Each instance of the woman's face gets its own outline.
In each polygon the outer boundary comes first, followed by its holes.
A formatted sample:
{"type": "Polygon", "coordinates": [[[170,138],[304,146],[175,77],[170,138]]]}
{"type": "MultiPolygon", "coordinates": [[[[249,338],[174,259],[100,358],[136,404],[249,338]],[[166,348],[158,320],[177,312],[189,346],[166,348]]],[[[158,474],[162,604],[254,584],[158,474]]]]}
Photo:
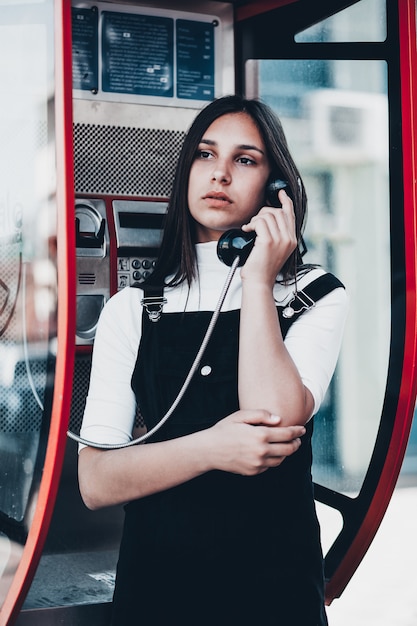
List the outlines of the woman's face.
{"type": "Polygon", "coordinates": [[[188,192],[188,203],[190,212],[196,224],[197,242],[205,242],[219,239],[222,233],[231,228],[238,228],[249,221],[265,203],[265,188],[270,172],[270,167],[266,153],[266,148],[256,125],[250,116],[245,113],[233,113],[223,115],[211,124],[203,135],[190,172],[188,192]]]}

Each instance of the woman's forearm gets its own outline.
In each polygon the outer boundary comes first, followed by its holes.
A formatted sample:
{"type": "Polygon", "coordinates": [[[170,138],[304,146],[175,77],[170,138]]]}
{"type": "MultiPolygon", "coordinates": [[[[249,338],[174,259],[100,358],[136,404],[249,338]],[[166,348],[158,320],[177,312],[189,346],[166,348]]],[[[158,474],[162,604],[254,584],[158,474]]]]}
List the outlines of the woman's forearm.
{"type": "Polygon", "coordinates": [[[201,432],[173,440],[113,450],[101,450],[93,448],[84,448],[79,455],[79,481],[81,494],[86,505],[92,509],[128,502],[178,485],[202,474],[210,469],[206,447],[206,438],[201,432]]]}
{"type": "Polygon", "coordinates": [[[253,282],[249,282],[243,285],[240,327],[239,352],[239,401],[241,409],[264,409],[281,416],[283,424],[304,424],[313,412],[313,399],[310,393],[304,386],[299,373],[283,341],[275,303],[269,286],[253,282]]]}

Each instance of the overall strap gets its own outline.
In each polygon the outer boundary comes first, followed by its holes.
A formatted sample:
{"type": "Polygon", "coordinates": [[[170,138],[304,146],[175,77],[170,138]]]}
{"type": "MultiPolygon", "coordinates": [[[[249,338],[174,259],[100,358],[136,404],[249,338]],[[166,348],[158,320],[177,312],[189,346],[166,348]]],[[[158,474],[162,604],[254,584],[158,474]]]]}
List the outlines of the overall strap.
{"type": "Polygon", "coordinates": [[[164,288],[160,286],[147,285],[144,290],[144,296],[141,301],[141,304],[145,309],[148,315],[150,321],[155,322],[159,321],[161,316],[164,304],[166,304],[167,300],[164,296],[164,288]]]}
{"type": "Polygon", "coordinates": [[[314,307],[316,302],[326,295],[330,293],[337,288],[345,288],[342,282],[332,274],[326,273],[313,281],[301,290],[296,291],[292,300],[285,306],[277,306],[283,337],[287,334],[288,330],[294,321],[304,312],[314,307]]]}
{"type": "MultiPolygon", "coordinates": [[[[344,288],[343,283],[336,277],[332,274],[326,273],[313,281],[301,290],[297,290],[292,299],[285,307],[277,306],[278,309],[282,332],[284,337],[292,323],[304,312],[315,306],[316,302],[336,288],[344,288]]],[[[141,301],[141,305],[145,308],[150,321],[155,322],[159,321],[164,305],[167,301],[164,295],[164,287],[151,285],[147,285],[144,290],[144,296],[141,301]]]]}

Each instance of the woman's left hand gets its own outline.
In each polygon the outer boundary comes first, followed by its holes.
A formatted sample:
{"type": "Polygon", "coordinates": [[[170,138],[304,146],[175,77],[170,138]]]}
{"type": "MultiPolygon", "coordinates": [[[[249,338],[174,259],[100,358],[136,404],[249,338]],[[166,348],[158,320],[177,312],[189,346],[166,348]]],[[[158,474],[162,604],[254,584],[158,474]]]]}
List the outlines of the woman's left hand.
{"type": "Polygon", "coordinates": [[[278,196],[283,208],[265,206],[252,218],[250,222],[241,228],[246,232],[255,231],[257,235],[253,249],[241,271],[241,276],[244,281],[253,280],[258,283],[266,283],[272,287],[278,274],[291,253],[296,249],[297,243],[293,202],[284,190],[280,190],[278,196]]]}

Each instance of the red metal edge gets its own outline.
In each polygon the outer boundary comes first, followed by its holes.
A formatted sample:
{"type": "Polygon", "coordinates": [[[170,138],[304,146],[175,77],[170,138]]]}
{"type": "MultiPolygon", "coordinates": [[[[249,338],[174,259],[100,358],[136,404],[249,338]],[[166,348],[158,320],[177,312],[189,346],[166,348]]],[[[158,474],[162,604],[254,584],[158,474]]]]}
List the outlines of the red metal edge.
{"type": "Polygon", "coordinates": [[[416,184],[417,172],[416,147],[417,135],[415,103],[417,99],[416,13],[415,0],[399,0],[399,27],[402,115],[404,207],[405,249],[406,261],[406,313],[405,346],[402,377],[398,403],[392,437],[382,473],[368,512],[356,537],[341,564],[327,585],[326,594],[326,603],[330,604],[333,599],[340,596],[366,553],[384,517],[397,481],[405,453],[414,412],[417,386],[416,375],[417,318],[416,311],[416,255],[417,237],[416,224],[417,202],[416,184]]]}
{"type": "Polygon", "coordinates": [[[259,2],[255,1],[242,6],[237,7],[235,14],[235,22],[241,21],[280,7],[298,2],[298,0],[263,0],[259,2]]]}
{"type": "Polygon", "coordinates": [[[66,443],[66,434],[70,411],[74,357],[75,317],[75,241],[73,208],[74,204],[73,174],[72,123],[72,69],[71,28],[71,3],[66,0],[54,0],[55,66],[56,159],[57,165],[57,239],[58,295],[57,327],[58,347],[50,429],[43,473],[33,519],[19,565],[0,612],[0,626],[10,626],[16,619],[37,568],[53,512],[63,461],[66,443]]]}

